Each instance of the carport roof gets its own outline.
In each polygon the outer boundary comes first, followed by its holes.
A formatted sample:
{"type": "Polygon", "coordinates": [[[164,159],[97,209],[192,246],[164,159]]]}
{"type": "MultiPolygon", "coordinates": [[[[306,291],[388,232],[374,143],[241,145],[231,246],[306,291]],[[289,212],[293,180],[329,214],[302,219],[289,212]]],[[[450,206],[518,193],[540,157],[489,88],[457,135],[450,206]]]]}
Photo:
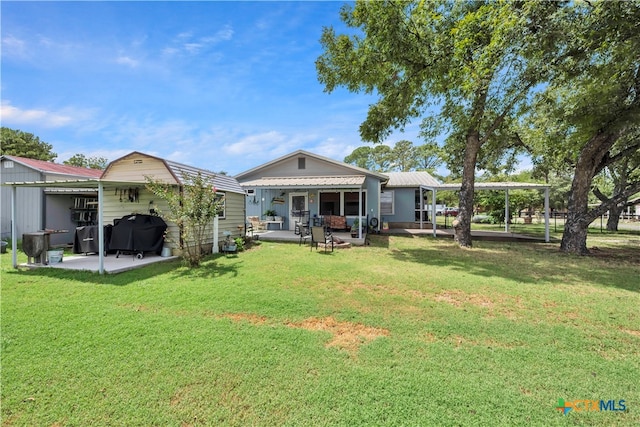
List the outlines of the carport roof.
{"type": "MultiPolygon", "coordinates": [[[[550,185],[546,184],[519,182],[474,182],[474,190],[500,190],[523,189],[537,189],[541,190],[546,188],[550,188],[550,185]]],[[[422,185],[429,189],[457,191],[461,189],[461,183],[446,183],[448,184],[428,185],[422,185]]]]}

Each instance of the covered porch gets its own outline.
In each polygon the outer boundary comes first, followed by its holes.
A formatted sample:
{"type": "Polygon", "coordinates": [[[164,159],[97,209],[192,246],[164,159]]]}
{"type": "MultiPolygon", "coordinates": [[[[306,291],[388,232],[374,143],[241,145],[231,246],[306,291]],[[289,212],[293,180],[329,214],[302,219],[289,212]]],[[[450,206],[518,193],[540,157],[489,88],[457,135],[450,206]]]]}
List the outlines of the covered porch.
{"type": "Polygon", "coordinates": [[[265,231],[260,234],[268,239],[289,240],[293,241],[299,238],[297,224],[302,223],[309,226],[325,225],[333,230],[341,239],[344,234],[346,242],[352,240],[348,232],[354,224],[361,224],[361,227],[357,227],[358,239],[364,241],[369,217],[368,212],[376,212],[371,206],[373,196],[367,185],[365,175],[345,176],[287,177],[267,177],[240,183],[247,193],[246,205],[247,217],[259,217],[265,231]],[[335,222],[330,221],[330,217],[338,217],[342,219],[341,225],[336,229],[335,222]]]}

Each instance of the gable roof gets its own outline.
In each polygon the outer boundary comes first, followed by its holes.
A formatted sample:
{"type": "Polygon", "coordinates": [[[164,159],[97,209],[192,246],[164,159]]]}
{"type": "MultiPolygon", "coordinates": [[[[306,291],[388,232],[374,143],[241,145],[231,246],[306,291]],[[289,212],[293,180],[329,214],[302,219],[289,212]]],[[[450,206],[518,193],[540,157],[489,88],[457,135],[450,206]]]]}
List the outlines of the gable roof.
{"type": "Polygon", "coordinates": [[[234,177],[240,181],[244,177],[253,174],[262,169],[266,168],[286,160],[300,156],[310,157],[325,162],[355,171],[352,175],[366,175],[376,177],[383,181],[388,179],[387,175],[372,171],[342,162],[302,150],[298,150],[291,153],[253,168],[236,175],[234,177]]]}
{"type": "Polygon", "coordinates": [[[432,175],[425,171],[414,171],[410,172],[388,172],[389,179],[385,187],[393,187],[397,188],[402,187],[414,187],[427,186],[431,187],[440,185],[439,181],[435,179],[432,175]]]}
{"type": "Polygon", "coordinates": [[[73,177],[98,178],[102,175],[103,171],[98,169],[94,169],[67,165],[17,156],[9,155],[3,155],[1,159],[6,159],[35,170],[41,173],[63,175],[73,177]]]}
{"type": "Polygon", "coordinates": [[[195,167],[136,151],[134,151],[111,162],[107,167],[102,175],[103,178],[111,168],[113,164],[134,155],[140,155],[155,159],[163,163],[167,169],[179,184],[184,184],[183,174],[192,175],[200,174],[205,177],[211,178],[214,184],[218,190],[226,192],[244,193],[245,192],[234,177],[218,174],[209,170],[195,167]]]}

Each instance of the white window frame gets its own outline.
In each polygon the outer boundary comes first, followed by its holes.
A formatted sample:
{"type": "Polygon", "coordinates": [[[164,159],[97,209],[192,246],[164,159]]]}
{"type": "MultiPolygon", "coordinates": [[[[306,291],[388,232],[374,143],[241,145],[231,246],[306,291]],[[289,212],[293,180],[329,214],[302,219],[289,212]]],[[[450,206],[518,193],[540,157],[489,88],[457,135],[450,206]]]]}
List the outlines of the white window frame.
{"type": "Polygon", "coordinates": [[[395,215],[395,194],[394,190],[386,190],[380,194],[380,216],[389,215],[395,215]],[[385,210],[385,203],[389,203],[384,199],[390,198],[391,213],[385,210]]]}
{"type": "Polygon", "coordinates": [[[226,193],[218,192],[217,191],[216,197],[222,198],[222,209],[218,214],[218,218],[221,219],[226,219],[226,193]]]}
{"type": "MultiPolygon", "coordinates": [[[[318,207],[320,203],[320,194],[325,193],[339,193],[340,213],[334,215],[345,216],[349,218],[354,218],[359,217],[359,215],[345,215],[345,193],[357,193],[360,191],[357,189],[352,189],[332,190],[326,189],[328,190],[322,191],[323,190],[318,191],[318,207]]],[[[363,188],[362,192],[364,196],[365,203],[363,203],[362,209],[366,213],[361,216],[365,216],[367,211],[366,206],[367,194],[367,190],[363,188]]]]}

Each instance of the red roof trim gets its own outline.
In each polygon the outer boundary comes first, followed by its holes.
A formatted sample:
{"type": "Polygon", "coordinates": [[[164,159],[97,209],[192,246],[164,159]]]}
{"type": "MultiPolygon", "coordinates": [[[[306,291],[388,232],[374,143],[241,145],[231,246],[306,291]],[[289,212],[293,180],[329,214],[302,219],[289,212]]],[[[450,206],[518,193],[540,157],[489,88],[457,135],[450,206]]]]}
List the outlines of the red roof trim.
{"type": "Polygon", "coordinates": [[[102,174],[102,170],[101,170],[72,166],[45,161],[9,155],[4,155],[3,157],[44,173],[61,174],[79,177],[96,178],[100,178],[102,174]]]}

